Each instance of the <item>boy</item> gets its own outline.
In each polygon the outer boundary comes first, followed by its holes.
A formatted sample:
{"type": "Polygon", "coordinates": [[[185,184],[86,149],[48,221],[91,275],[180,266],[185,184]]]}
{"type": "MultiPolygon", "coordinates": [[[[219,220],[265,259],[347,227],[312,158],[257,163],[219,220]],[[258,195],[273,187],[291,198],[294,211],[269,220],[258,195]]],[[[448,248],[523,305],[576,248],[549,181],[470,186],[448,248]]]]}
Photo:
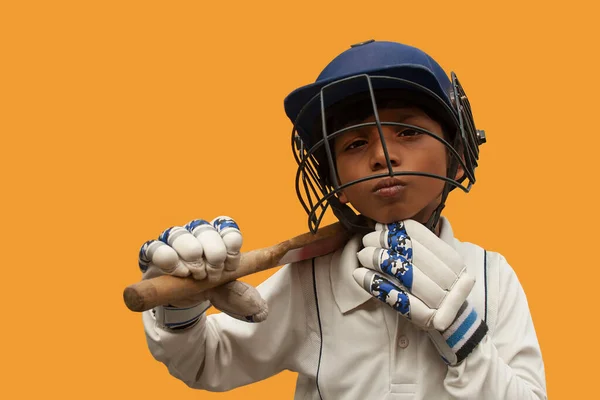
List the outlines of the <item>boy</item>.
{"type": "MultiPolygon", "coordinates": [[[[544,365],[524,293],[512,269],[501,255],[455,239],[449,222],[440,215],[449,192],[456,187],[468,192],[475,179],[479,145],[485,142],[484,132],[476,130],[467,98],[454,74],[451,81],[433,58],[415,48],[397,43],[368,41],[353,46],[333,60],[314,83],[292,92],[285,100],[285,111],[294,124],[293,147],[299,166],[296,183],[300,201],[309,215],[309,228],[315,232],[327,207],[331,207],[338,219],[355,234],[343,248],[326,256],[284,266],[256,289],[236,281],[209,292],[181,303],[159,307],[143,315],[149,348],[156,359],[165,363],[172,374],[192,387],[220,392],[261,380],[287,369],[298,372],[296,399],[546,399],[544,365]],[[210,303],[229,314],[204,315],[210,303]]],[[[148,241],[140,250],[140,265],[146,278],[166,273],[198,279],[217,279],[223,269],[236,269],[242,237],[234,221],[222,216],[210,223],[200,220],[164,231],[158,241],[148,241]]]]}

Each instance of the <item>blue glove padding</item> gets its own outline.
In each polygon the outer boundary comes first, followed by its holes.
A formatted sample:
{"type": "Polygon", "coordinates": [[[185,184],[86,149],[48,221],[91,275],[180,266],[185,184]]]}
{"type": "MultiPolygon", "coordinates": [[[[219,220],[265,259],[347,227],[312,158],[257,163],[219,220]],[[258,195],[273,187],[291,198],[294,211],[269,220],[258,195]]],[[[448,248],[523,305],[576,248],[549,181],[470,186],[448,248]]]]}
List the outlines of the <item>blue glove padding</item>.
{"type": "Polygon", "coordinates": [[[422,329],[426,330],[446,363],[453,365],[460,363],[475,347],[483,338],[487,332],[487,326],[468,303],[467,298],[475,282],[467,273],[463,260],[455,250],[420,223],[412,220],[408,220],[387,225],[377,224],[376,231],[368,234],[363,238],[364,249],[358,253],[359,262],[366,268],[359,268],[354,271],[354,278],[361,287],[379,300],[387,304],[422,329]]]}

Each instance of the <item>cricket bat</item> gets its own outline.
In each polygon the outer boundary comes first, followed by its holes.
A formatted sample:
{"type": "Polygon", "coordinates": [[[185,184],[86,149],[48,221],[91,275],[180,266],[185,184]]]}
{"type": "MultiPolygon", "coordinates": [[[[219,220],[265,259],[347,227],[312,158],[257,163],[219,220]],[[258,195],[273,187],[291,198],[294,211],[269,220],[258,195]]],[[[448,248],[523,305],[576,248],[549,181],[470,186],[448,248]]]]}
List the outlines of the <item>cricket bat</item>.
{"type": "Polygon", "coordinates": [[[241,253],[239,269],[232,271],[223,271],[221,278],[217,281],[210,282],[206,279],[196,280],[191,277],[184,278],[167,275],[140,281],[125,288],[123,295],[125,304],[131,311],[140,312],[148,310],[160,305],[174,303],[189,296],[224,284],[245,276],[289,263],[298,262],[330,253],[342,247],[350,237],[350,233],[338,222],[319,229],[315,235],[309,232],[281,242],[273,246],[241,253]]]}

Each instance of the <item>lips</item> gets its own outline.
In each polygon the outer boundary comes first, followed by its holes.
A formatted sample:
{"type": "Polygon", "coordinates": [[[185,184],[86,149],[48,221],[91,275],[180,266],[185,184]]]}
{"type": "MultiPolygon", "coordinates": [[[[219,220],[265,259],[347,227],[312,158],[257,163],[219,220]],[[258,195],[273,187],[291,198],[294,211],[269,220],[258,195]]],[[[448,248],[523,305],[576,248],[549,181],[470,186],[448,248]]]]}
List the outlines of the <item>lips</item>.
{"type": "Polygon", "coordinates": [[[390,190],[391,189],[395,189],[397,190],[402,188],[406,185],[404,182],[397,178],[386,178],[381,180],[374,186],[373,191],[377,193],[386,192],[390,190]]]}

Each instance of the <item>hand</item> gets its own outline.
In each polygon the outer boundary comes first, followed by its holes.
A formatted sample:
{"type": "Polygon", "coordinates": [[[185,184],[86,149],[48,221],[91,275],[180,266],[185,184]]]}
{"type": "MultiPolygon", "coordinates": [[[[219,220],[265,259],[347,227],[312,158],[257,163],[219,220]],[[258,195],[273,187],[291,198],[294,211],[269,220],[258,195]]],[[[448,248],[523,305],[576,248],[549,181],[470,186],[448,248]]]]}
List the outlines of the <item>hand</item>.
{"type": "MultiPolygon", "coordinates": [[[[210,222],[200,219],[194,220],[183,227],[175,226],[164,231],[157,240],[150,240],[141,247],[139,254],[139,265],[143,275],[143,280],[166,274],[182,277],[187,277],[191,275],[194,279],[216,281],[221,277],[223,270],[234,271],[239,266],[240,254],[243,238],[238,226],[233,219],[226,217],[219,217],[210,222]]],[[[166,315],[165,326],[172,328],[191,326],[212,304],[218,309],[237,319],[252,322],[259,322],[266,319],[268,312],[266,303],[254,287],[239,281],[234,281],[190,297],[177,304],[165,305],[156,311],[158,316],[166,315]]]]}
{"type": "Polygon", "coordinates": [[[421,224],[412,219],[387,225],[377,224],[375,232],[371,232],[363,237],[364,248],[358,254],[359,261],[365,268],[359,268],[354,271],[354,278],[361,287],[379,300],[387,304],[420,328],[426,330],[443,358],[448,364],[455,365],[461,362],[483,338],[487,331],[487,327],[467,300],[475,281],[466,271],[466,267],[460,255],[450,246],[421,224]]]}

